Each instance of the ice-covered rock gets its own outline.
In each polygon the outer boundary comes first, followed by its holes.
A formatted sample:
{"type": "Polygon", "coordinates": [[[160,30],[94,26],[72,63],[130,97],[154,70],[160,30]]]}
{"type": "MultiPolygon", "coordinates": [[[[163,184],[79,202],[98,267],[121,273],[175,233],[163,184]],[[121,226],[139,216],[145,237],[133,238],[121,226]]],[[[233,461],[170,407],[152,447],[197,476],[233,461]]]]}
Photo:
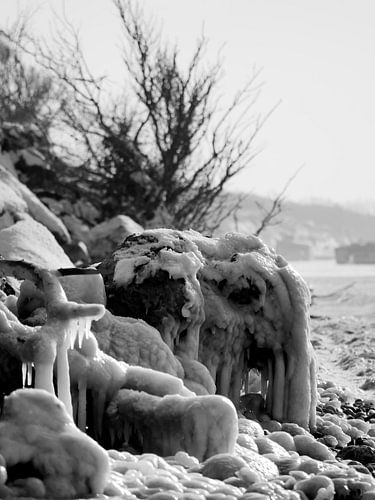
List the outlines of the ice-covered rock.
{"type": "Polygon", "coordinates": [[[194,231],[156,229],[129,236],[113,254],[102,262],[98,268],[104,277],[107,294],[107,306],[114,314],[141,318],[158,329],[164,341],[176,355],[199,361],[205,365],[216,384],[218,393],[227,396],[238,406],[240,390],[251,369],[256,368],[261,372],[262,395],[265,399],[265,410],[272,418],[280,421],[295,422],[306,428],[314,424],[316,392],[315,371],[315,359],[310,341],[309,314],[310,295],[307,285],[288,263],[256,237],[230,233],[220,238],[208,238],[194,231]]]}

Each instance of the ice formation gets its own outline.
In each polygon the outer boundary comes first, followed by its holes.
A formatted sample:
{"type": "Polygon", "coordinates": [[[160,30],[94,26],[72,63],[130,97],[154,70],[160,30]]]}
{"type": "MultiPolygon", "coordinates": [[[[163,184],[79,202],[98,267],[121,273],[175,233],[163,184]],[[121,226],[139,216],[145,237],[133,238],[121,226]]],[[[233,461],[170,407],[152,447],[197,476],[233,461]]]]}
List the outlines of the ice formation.
{"type": "Polygon", "coordinates": [[[109,461],[107,453],[90,437],[78,430],[61,401],[44,390],[36,389],[20,389],[5,398],[2,419],[0,423],[0,453],[5,460],[8,476],[7,488],[8,492],[7,499],[17,496],[12,491],[12,474],[16,480],[18,493],[23,479],[24,489],[23,497],[35,496],[27,489],[31,478],[39,483],[39,496],[51,498],[73,498],[103,493],[109,474],[109,461]],[[25,475],[20,477],[21,469],[25,475]]]}
{"type": "MultiPolygon", "coordinates": [[[[236,444],[238,430],[236,409],[241,389],[245,388],[250,370],[255,368],[261,372],[264,410],[275,420],[294,422],[306,428],[314,424],[315,386],[314,359],[310,342],[308,316],[309,292],[304,282],[285,261],[256,238],[230,234],[223,238],[208,238],[192,231],[152,230],[127,238],[121,248],[99,266],[106,285],[96,270],[68,270],[49,271],[18,263],[14,276],[23,281],[18,298],[0,297],[0,354],[6,353],[6,363],[26,386],[33,386],[57,396],[63,401],[70,420],[74,419],[81,430],[86,430],[103,444],[135,447],[138,451],[169,455],[184,451],[202,461],[218,454],[238,454],[245,460],[251,460],[252,448],[262,444],[241,436],[249,450],[236,444]]],[[[0,260],[0,271],[8,273],[12,263],[0,260]]],[[[15,388],[4,384],[4,393],[15,388]]],[[[271,453],[279,446],[275,441],[271,453]]]]}
{"type": "MultiPolygon", "coordinates": [[[[186,442],[190,452],[208,456],[216,449],[211,443],[210,436],[214,435],[219,440],[221,451],[230,451],[233,439],[226,440],[217,436],[220,422],[221,432],[229,437],[235,435],[237,415],[230,401],[217,395],[208,400],[204,398],[209,396],[197,396],[183,383],[186,366],[187,376],[199,394],[214,390],[213,386],[204,387],[208,373],[201,363],[185,360],[179,362],[161,339],[159,332],[142,322],[124,318],[115,319],[110,313],[106,313],[107,319],[100,323],[105,310],[103,305],[80,303],[69,300],[58,278],[58,272],[34,269],[27,265],[15,263],[15,274],[28,279],[22,283],[18,308],[23,315],[31,314],[45,305],[47,313],[47,321],[43,326],[32,327],[22,324],[16,316],[8,310],[4,302],[0,301],[0,352],[5,351],[23,362],[23,378],[25,385],[43,389],[53,395],[56,379],[58,397],[63,401],[69,415],[74,417],[80,429],[86,430],[87,426],[96,439],[102,440],[104,428],[106,442],[115,442],[117,436],[105,420],[105,411],[111,400],[117,401],[121,391],[128,391],[145,401],[143,409],[150,427],[145,434],[152,436],[162,433],[166,438],[165,450],[184,448],[186,442]],[[146,405],[150,397],[161,401],[161,407],[171,408],[164,402],[171,396],[189,401],[184,417],[174,423],[173,430],[168,428],[170,421],[154,419],[153,408],[146,405]],[[132,366],[120,359],[116,359],[100,348],[98,340],[89,327],[93,319],[97,320],[103,342],[110,352],[112,342],[123,350],[127,347],[136,346],[130,354],[133,361],[148,360],[162,368],[169,366],[171,373],[156,370],[142,366],[132,366]],[[186,415],[190,415],[198,429],[200,419],[208,437],[203,442],[200,434],[192,431],[188,425],[186,415]],[[30,283],[31,278],[45,292],[42,296],[38,287],[30,283]],[[117,339],[111,339],[113,322],[117,339]],[[142,334],[137,345],[136,337],[141,330],[142,334]],[[132,335],[128,330],[137,326],[132,335]],[[227,418],[228,406],[232,418],[227,418]],[[176,377],[174,371],[180,376],[176,377]]],[[[152,439],[148,442],[145,437],[144,442],[147,450],[159,449],[159,444],[152,439]]],[[[118,421],[122,421],[121,428],[125,428],[129,417],[120,411],[118,421]]],[[[67,288],[69,295],[79,299],[79,291],[67,288]]],[[[82,294],[86,299],[90,299],[90,291],[83,289],[82,294]]],[[[11,263],[4,261],[2,268],[8,271],[11,263]]],[[[92,289],[91,296],[98,297],[98,291],[92,289]]],[[[127,436],[124,432],[120,437],[126,441],[127,436]]]]}
{"type": "MultiPolygon", "coordinates": [[[[192,359],[187,358],[186,355],[175,356],[169,347],[163,340],[159,331],[143,321],[129,317],[115,316],[107,310],[103,316],[92,323],[92,330],[98,342],[99,349],[119,361],[124,361],[129,364],[157,370],[183,379],[185,384],[198,394],[214,394],[216,389],[208,370],[200,363],[192,359]]],[[[104,284],[101,276],[96,269],[92,268],[84,269],[62,269],[58,271],[64,275],[58,278],[70,300],[80,302],[105,304],[106,300],[104,284]]],[[[26,282],[22,283],[18,304],[20,310],[30,311],[32,307],[36,307],[43,303],[38,296],[38,291],[33,291],[23,299],[23,289],[26,282]]]]}
{"type": "Polygon", "coordinates": [[[53,368],[56,359],[57,371],[57,392],[59,397],[64,403],[69,415],[73,413],[71,400],[68,355],[68,349],[73,348],[77,338],[80,347],[84,338],[88,336],[92,320],[100,318],[104,313],[104,307],[99,304],[79,304],[75,302],[68,301],[65,293],[57,278],[49,271],[41,269],[39,273],[42,278],[48,321],[40,330],[25,342],[22,353],[28,362],[34,364],[35,372],[35,387],[45,389],[54,395],[53,378],[53,368]]]}
{"type": "Polygon", "coordinates": [[[116,359],[121,360],[133,365],[138,365],[174,375],[182,378],[184,374],[182,366],[162,339],[159,331],[149,325],[143,321],[130,318],[115,316],[106,310],[106,314],[92,325],[92,329],[102,350],[116,359]]]}
{"type": "Polygon", "coordinates": [[[117,251],[98,267],[105,280],[107,295],[107,307],[116,315],[142,318],[159,330],[164,341],[180,359],[184,358],[202,363],[208,370],[216,384],[217,393],[230,397],[237,407],[241,390],[252,368],[259,369],[262,379],[262,393],[266,400],[266,410],[275,420],[296,422],[306,428],[314,424],[316,392],[314,356],[309,337],[308,311],[310,299],[308,287],[303,280],[282,257],[278,256],[257,237],[229,234],[221,238],[207,238],[194,231],[157,229],[128,237],[117,251]]]}
{"type": "MultiPolygon", "coordinates": [[[[99,351],[95,337],[89,332],[92,319],[99,319],[105,312],[104,306],[100,304],[81,304],[67,300],[66,294],[54,273],[46,270],[39,270],[37,275],[41,278],[44,295],[28,281],[24,281],[21,287],[19,310],[22,312],[21,317],[44,303],[47,308],[47,322],[41,326],[30,327],[21,323],[16,315],[10,312],[3,302],[0,302],[0,340],[1,352],[22,363],[22,384],[46,390],[51,394],[55,393],[54,382],[54,372],[56,372],[57,388],[58,397],[63,401],[69,414],[73,416],[73,407],[71,395],[71,386],[78,389],[74,394],[77,419],[84,430],[86,422],[86,382],[87,374],[94,363],[96,367],[95,376],[91,376],[92,386],[106,396],[109,385],[114,392],[120,385],[125,371],[119,363],[99,351]],[[70,364],[68,354],[74,346],[78,349],[69,355],[72,359],[70,364]],[[31,295],[27,301],[27,293],[31,295]],[[78,401],[82,404],[78,408],[78,401]]],[[[101,419],[94,419],[94,427],[100,425],[101,419]]],[[[13,367],[12,363],[8,363],[8,369],[13,367]]],[[[31,272],[26,274],[28,278],[32,277],[31,272]]],[[[98,408],[100,402],[103,398],[98,397],[98,408]]],[[[8,373],[3,379],[9,379],[8,373]]],[[[100,409],[104,412],[104,407],[100,409]]]]}
{"type": "Polygon", "coordinates": [[[175,394],[161,397],[142,392],[122,388],[110,405],[108,410],[110,418],[117,430],[121,434],[127,435],[130,429],[139,433],[143,442],[143,451],[156,453],[162,456],[174,455],[178,451],[182,450],[202,461],[207,458],[222,452],[233,453],[238,433],[236,410],[228,398],[217,396],[184,397],[175,394]]]}

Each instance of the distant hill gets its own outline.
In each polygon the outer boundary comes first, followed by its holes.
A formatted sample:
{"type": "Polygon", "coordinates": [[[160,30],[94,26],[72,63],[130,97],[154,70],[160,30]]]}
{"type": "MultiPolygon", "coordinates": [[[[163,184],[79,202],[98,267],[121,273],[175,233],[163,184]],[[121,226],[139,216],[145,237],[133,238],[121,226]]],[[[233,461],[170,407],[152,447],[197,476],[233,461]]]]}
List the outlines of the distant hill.
{"type": "MultiPolygon", "coordinates": [[[[347,209],[337,204],[309,203],[298,203],[285,201],[282,212],[273,223],[277,223],[262,232],[261,237],[270,245],[276,248],[282,247],[283,253],[287,258],[292,258],[288,254],[287,247],[293,253],[292,244],[302,245],[299,250],[303,251],[303,246],[308,246],[310,258],[334,258],[334,248],[340,245],[357,242],[375,241],[375,215],[361,213],[352,209],[347,209]]],[[[247,233],[252,233],[258,228],[263,216],[262,212],[258,205],[262,206],[267,210],[271,205],[273,200],[253,195],[247,195],[242,204],[242,208],[238,212],[236,218],[231,217],[225,220],[220,228],[219,232],[237,231],[247,233]]],[[[239,196],[235,193],[229,194],[233,200],[239,196]]]]}

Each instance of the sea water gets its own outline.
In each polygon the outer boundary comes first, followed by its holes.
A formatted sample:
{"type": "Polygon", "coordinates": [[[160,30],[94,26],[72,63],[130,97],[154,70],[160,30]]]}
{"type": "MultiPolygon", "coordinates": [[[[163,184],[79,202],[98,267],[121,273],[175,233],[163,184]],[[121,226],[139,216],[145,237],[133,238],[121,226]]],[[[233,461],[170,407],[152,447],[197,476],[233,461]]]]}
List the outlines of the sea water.
{"type": "Polygon", "coordinates": [[[301,275],[305,280],[310,288],[313,296],[313,312],[335,316],[347,316],[352,315],[358,317],[364,316],[375,320],[375,265],[367,264],[338,264],[333,260],[311,260],[307,261],[296,261],[290,263],[301,275]]]}
{"type": "Polygon", "coordinates": [[[337,264],[335,260],[316,260],[294,261],[290,262],[293,267],[305,278],[320,278],[324,277],[329,278],[352,278],[375,277],[375,264],[337,264]]]}

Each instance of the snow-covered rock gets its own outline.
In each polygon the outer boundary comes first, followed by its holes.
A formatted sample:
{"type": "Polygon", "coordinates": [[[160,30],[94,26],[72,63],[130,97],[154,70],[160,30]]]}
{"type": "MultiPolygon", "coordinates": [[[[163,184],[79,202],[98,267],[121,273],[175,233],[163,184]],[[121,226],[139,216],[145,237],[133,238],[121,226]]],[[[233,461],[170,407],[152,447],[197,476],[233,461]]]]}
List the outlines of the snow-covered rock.
{"type": "Polygon", "coordinates": [[[21,219],[24,214],[28,214],[35,220],[43,225],[63,242],[70,243],[70,236],[66,228],[59,218],[52,213],[42,202],[3,165],[0,165],[0,210],[1,218],[0,227],[7,227],[21,219]]]}
{"type": "Polygon", "coordinates": [[[0,230],[0,254],[3,258],[11,260],[24,260],[42,268],[54,269],[65,267],[73,267],[73,263],[65,253],[49,230],[24,212],[22,219],[7,227],[0,230]]]}
{"type": "Polygon", "coordinates": [[[132,219],[125,215],[119,215],[94,227],[90,230],[87,236],[87,243],[91,258],[100,260],[105,256],[109,255],[123,240],[123,239],[131,234],[143,232],[143,227],[138,224],[132,219]]]}

